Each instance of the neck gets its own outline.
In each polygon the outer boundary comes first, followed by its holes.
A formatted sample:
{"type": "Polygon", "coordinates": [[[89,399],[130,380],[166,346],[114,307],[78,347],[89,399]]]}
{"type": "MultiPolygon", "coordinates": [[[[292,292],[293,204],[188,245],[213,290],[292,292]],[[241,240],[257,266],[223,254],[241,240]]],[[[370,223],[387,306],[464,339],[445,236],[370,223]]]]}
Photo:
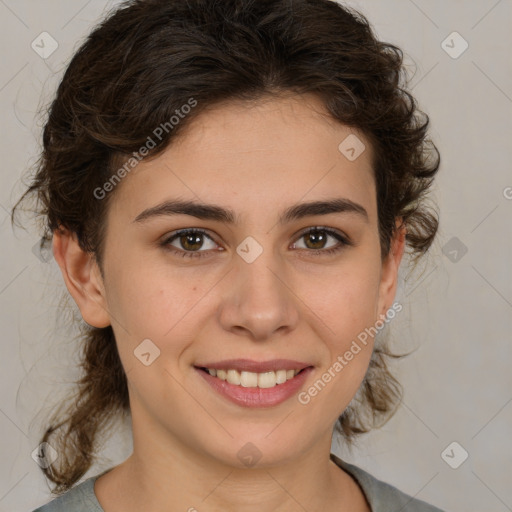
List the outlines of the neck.
{"type": "Polygon", "coordinates": [[[102,477],[103,482],[96,485],[95,491],[105,512],[148,510],[155,512],[201,512],[222,510],[228,512],[260,512],[265,509],[280,512],[293,512],[307,510],[340,511],[367,510],[353,507],[361,500],[356,485],[350,476],[330,460],[330,438],[328,446],[316,447],[294,459],[278,465],[247,468],[234,467],[185,447],[168,452],[150,441],[135,443],[133,454],[121,464],[102,477]]]}
{"type": "Polygon", "coordinates": [[[271,456],[266,457],[261,453],[255,464],[246,467],[236,455],[237,442],[232,440],[233,451],[221,445],[215,454],[201,442],[192,444],[185,443],[187,432],[171,432],[158,422],[132,415],[133,453],[121,464],[97,479],[94,490],[102,507],[107,512],[150,510],[154,512],[205,512],[209,511],[244,512],[260,512],[265,509],[280,512],[294,512],[308,510],[334,511],[338,512],[366,510],[362,493],[352,477],[330,460],[332,431],[327,429],[303,450],[293,451],[294,445],[275,447],[266,438],[267,448],[263,447],[264,439],[252,441],[271,456]],[[278,453],[279,448],[285,451],[278,453]]]}

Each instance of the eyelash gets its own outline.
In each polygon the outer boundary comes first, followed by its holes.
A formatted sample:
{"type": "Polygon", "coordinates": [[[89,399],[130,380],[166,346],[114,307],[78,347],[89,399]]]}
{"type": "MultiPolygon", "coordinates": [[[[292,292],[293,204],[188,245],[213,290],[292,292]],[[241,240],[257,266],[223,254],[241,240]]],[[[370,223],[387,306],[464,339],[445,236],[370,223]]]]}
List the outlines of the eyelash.
{"type": "MultiPolygon", "coordinates": [[[[185,257],[200,258],[209,256],[209,251],[186,251],[177,249],[170,245],[174,240],[184,235],[195,234],[203,234],[211,240],[215,242],[208,234],[205,230],[198,228],[191,228],[178,231],[165,239],[160,244],[160,246],[178,256],[185,257]]],[[[337,239],[341,244],[329,249],[300,249],[314,254],[312,255],[327,256],[337,253],[342,250],[346,246],[350,246],[354,244],[346,237],[341,235],[337,232],[321,226],[312,227],[301,233],[297,239],[297,241],[308,234],[315,233],[325,233],[337,239]]]]}

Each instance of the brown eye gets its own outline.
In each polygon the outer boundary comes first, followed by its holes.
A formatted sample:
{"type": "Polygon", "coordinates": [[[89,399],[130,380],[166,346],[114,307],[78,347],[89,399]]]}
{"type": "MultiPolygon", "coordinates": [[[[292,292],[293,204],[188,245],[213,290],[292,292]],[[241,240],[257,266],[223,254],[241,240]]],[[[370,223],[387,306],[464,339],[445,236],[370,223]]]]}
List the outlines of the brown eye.
{"type": "Polygon", "coordinates": [[[188,229],[179,231],[168,237],[161,243],[161,246],[174,253],[183,257],[201,257],[209,254],[209,250],[216,249],[217,245],[213,240],[205,231],[198,229],[188,229]],[[213,246],[204,250],[200,250],[205,245],[205,238],[212,242],[213,246]]]}
{"type": "MultiPolygon", "coordinates": [[[[211,256],[212,250],[222,251],[210,236],[203,230],[197,229],[186,229],[178,231],[165,239],[160,245],[175,254],[184,257],[196,257],[211,256]],[[201,250],[204,246],[206,238],[214,245],[212,247],[201,250]]],[[[348,238],[330,229],[319,227],[309,229],[301,234],[298,240],[305,239],[305,245],[304,250],[315,255],[329,255],[335,253],[352,244],[348,238]],[[331,237],[339,243],[325,247],[331,237]]],[[[297,247],[297,242],[295,242],[292,247],[302,249],[302,247],[297,247]]]]}
{"type": "MultiPolygon", "coordinates": [[[[305,243],[305,250],[309,249],[319,255],[331,254],[337,252],[347,245],[352,245],[348,239],[335,231],[326,228],[318,227],[311,228],[301,234],[298,240],[304,239],[305,243]],[[333,238],[339,242],[326,248],[329,238],[333,238]]],[[[297,248],[297,241],[293,246],[297,248]]]]}
{"type": "Polygon", "coordinates": [[[323,249],[326,242],[329,236],[324,233],[326,232],[318,231],[310,231],[303,237],[306,241],[306,246],[311,249],[323,249]]]}
{"type": "Polygon", "coordinates": [[[180,235],[178,239],[181,245],[185,249],[194,251],[199,250],[203,243],[203,234],[190,234],[186,234],[180,235]]]}

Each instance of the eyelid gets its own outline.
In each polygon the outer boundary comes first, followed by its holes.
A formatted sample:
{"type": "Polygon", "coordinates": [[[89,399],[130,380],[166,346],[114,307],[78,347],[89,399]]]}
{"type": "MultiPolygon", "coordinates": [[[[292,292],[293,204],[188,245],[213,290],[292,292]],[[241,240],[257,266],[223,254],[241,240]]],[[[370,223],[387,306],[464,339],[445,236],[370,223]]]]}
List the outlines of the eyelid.
{"type": "MultiPolygon", "coordinates": [[[[318,225],[316,226],[310,226],[301,230],[294,239],[294,242],[306,234],[316,231],[324,231],[328,233],[334,233],[343,238],[346,243],[350,243],[350,238],[343,232],[331,227],[318,225]]],[[[191,227],[189,228],[185,228],[179,229],[163,236],[162,238],[162,242],[165,243],[181,234],[185,234],[191,232],[197,232],[203,234],[211,240],[218,244],[215,238],[210,235],[210,231],[202,228],[191,227]]]]}
{"type": "MultiPolygon", "coordinates": [[[[177,230],[165,235],[158,244],[178,254],[187,255],[204,255],[209,253],[214,250],[185,251],[171,245],[171,241],[173,241],[183,234],[194,233],[198,233],[203,235],[217,245],[221,245],[210,235],[208,230],[196,227],[190,227],[177,230]]],[[[351,239],[343,232],[335,228],[319,225],[305,227],[297,234],[292,243],[293,246],[305,235],[316,232],[324,232],[338,241],[337,248],[341,250],[339,245],[346,246],[350,246],[354,245],[351,239]]],[[[301,249],[305,251],[314,253],[314,252],[327,254],[331,251],[335,251],[336,249],[301,249]]],[[[220,250],[225,250],[221,248],[220,250]]]]}
{"type": "Polygon", "coordinates": [[[211,236],[210,231],[202,228],[191,227],[189,228],[182,228],[165,235],[160,240],[161,245],[169,244],[171,240],[185,234],[191,233],[198,233],[202,234],[209,239],[215,243],[218,244],[215,238],[211,236]]]}
{"type": "Polygon", "coordinates": [[[317,231],[323,231],[332,236],[340,237],[342,241],[348,245],[351,241],[350,237],[343,232],[335,228],[324,226],[319,225],[317,226],[312,226],[302,229],[294,240],[296,241],[305,235],[317,231]]]}

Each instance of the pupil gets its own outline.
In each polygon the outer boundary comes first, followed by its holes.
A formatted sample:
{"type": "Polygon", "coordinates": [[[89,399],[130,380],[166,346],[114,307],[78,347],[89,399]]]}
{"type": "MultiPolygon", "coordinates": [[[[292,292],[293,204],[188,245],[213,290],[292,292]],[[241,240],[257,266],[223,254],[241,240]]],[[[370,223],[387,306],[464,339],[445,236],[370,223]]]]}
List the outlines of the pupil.
{"type": "MultiPolygon", "coordinates": [[[[310,240],[313,239],[313,245],[315,245],[315,238],[316,240],[316,244],[320,243],[321,246],[323,240],[321,239],[325,238],[322,236],[324,235],[318,234],[318,232],[313,232],[309,234],[309,238],[310,240]]],[[[314,248],[319,248],[315,246],[314,248]]]]}
{"type": "Polygon", "coordinates": [[[195,249],[199,249],[201,245],[201,236],[203,235],[197,234],[189,234],[181,237],[183,247],[194,250],[195,249]],[[192,245],[197,245],[197,247],[191,247],[189,246],[192,245]],[[185,239],[185,243],[183,243],[183,239],[185,239]]]}
{"type": "MultiPolygon", "coordinates": [[[[181,237],[183,247],[194,250],[200,248],[202,235],[200,234],[189,234],[181,237]],[[183,238],[186,241],[183,244],[183,238]],[[195,245],[197,247],[190,247],[195,245]]],[[[319,232],[313,232],[308,234],[309,241],[312,241],[314,248],[318,248],[317,245],[320,244],[320,249],[324,241],[324,235],[319,232]]]]}

